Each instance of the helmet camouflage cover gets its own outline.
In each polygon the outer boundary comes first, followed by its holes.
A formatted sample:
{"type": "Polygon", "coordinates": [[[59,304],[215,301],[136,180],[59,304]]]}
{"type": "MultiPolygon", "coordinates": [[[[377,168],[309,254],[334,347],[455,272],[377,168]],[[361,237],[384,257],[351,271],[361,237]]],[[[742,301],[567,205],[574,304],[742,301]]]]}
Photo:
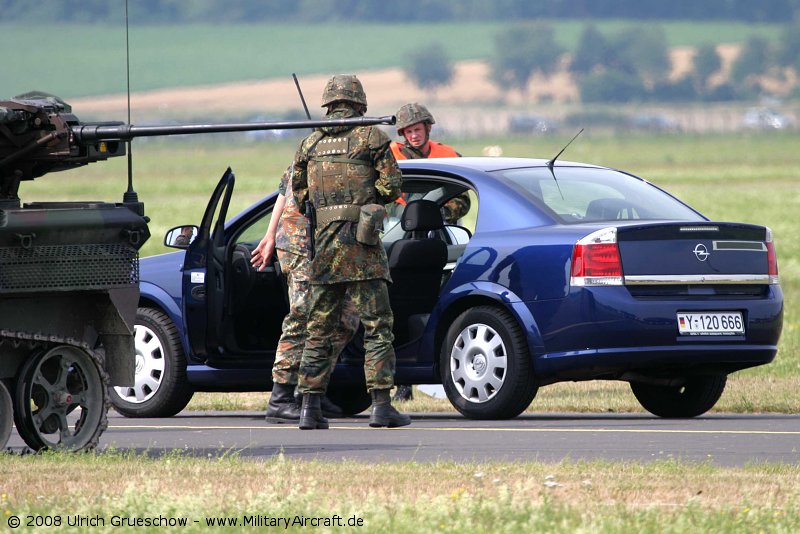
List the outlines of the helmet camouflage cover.
{"type": "Polygon", "coordinates": [[[366,94],[361,83],[355,75],[335,75],[329,79],[323,92],[321,107],[325,107],[334,102],[339,101],[347,101],[357,103],[366,106],[367,104],[366,94]]]}
{"type": "Polygon", "coordinates": [[[435,121],[432,115],[424,105],[417,103],[410,103],[401,107],[396,114],[396,127],[399,135],[402,135],[402,130],[407,127],[417,123],[424,122],[431,124],[435,124],[435,121]]]}

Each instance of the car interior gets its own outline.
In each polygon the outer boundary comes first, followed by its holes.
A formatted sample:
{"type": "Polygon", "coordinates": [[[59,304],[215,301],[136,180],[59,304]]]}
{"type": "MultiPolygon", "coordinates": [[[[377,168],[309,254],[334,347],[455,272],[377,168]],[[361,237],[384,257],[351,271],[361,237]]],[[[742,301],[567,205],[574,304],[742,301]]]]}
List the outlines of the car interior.
{"type": "MultiPolygon", "coordinates": [[[[404,181],[404,203],[387,206],[388,215],[384,227],[383,244],[386,249],[393,283],[388,287],[395,318],[395,347],[419,339],[442,289],[471,236],[469,225],[473,228],[477,212],[476,196],[463,226],[445,224],[442,216],[441,205],[468,189],[462,184],[425,179],[404,181]]],[[[276,259],[271,266],[259,272],[250,266],[250,255],[266,231],[272,214],[270,208],[245,224],[229,242],[229,265],[226,269],[226,311],[225,345],[231,353],[274,352],[281,333],[281,323],[288,310],[288,298],[285,278],[276,259]]],[[[363,357],[359,333],[343,357],[363,357]]]]}

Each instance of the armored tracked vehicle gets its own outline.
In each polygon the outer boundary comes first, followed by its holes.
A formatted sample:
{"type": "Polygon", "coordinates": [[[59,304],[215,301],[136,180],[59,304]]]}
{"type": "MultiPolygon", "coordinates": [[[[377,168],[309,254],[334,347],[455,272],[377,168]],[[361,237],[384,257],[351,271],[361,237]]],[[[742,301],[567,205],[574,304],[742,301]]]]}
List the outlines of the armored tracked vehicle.
{"type": "Polygon", "coordinates": [[[293,129],[342,124],[393,124],[394,117],[213,125],[135,126],[119,122],[81,123],[62,99],[43,93],[30,93],[0,102],[0,449],[6,446],[14,424],[25,443],[36,451],[43,448],[88,449],[96,446],[107,425],[108,386],[133,386],[135,360],[133,330],[139,296],[139,250],[150,236],[143,206],[129,183],[121,204],[99,201],[22,203],[19,197],[20,184],[53,172],[71,169],[126,154],[126,142],[136,137],[224,132],[293,129]]]}

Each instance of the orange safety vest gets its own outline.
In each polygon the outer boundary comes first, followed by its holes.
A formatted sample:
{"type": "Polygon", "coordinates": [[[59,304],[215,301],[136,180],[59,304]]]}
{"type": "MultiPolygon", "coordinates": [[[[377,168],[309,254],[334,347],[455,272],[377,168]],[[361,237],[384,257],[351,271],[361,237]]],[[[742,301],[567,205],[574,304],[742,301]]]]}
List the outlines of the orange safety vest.
{"type": "MultiPolygon", "coordinates": [[[[455,149],[447,145],[433,141],[429,141],[430,147],[430,151],[427,157],[428,159],[433,158],[456,157],[460,156],[455,149]]],[[[399,142],[392,142],[390,146],[396,160],[403,160],[410,159],[400,150],[406,146],[399,142]]]]}

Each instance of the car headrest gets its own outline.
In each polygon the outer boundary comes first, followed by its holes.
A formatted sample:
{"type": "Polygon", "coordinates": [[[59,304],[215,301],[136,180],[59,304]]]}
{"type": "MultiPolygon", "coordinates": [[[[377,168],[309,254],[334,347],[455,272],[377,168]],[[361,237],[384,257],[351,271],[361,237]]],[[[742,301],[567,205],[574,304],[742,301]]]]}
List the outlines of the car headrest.
{"type": "Polygon", "coordinates": [[[434,202],[429,200],[419,199],[408,202],[402,216],[401,224],[404,231],[425,231],[441,229],[443,226],[443,218],[439,206],[434,202]]]}

